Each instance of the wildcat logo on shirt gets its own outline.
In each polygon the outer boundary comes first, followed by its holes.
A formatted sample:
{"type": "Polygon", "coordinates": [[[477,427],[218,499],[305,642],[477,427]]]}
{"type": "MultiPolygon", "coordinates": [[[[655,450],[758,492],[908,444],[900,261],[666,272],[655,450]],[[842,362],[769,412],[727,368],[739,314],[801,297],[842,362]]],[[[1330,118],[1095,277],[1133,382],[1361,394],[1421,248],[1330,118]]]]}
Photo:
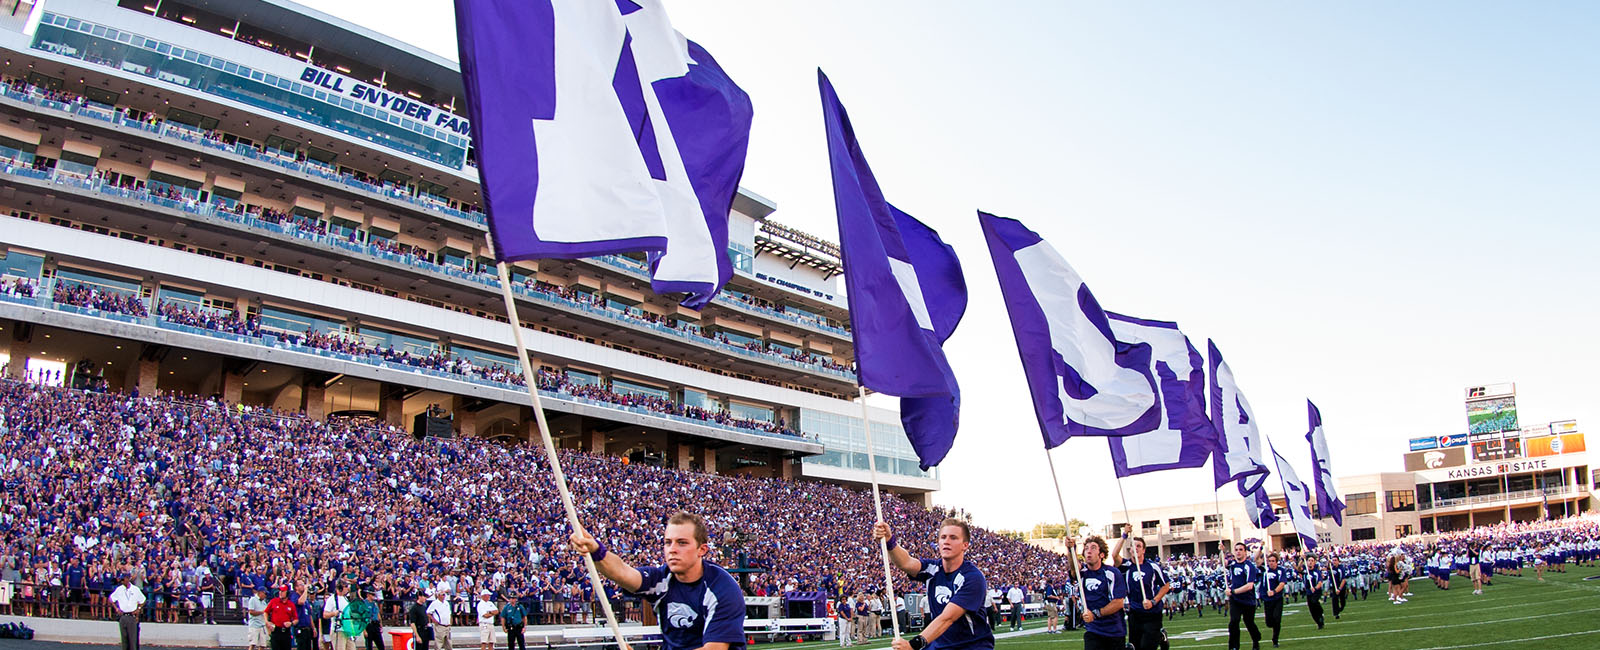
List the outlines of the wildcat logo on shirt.
{"type": "Polygon", "coordinates": [[[1087,577],[1085,579],[1085,589],[1091,591],[1098,590],[1101,586],[1101,581],[1099,578],[1087,577]]]}
{"type": "Polygon", "coordinates": [[[674,602],[668,603],[667,610],[667,618],[670,626],[674,628],[688,628],[694,625],[698,615],[689,605],[681,603],[674,602]]]}
{"type": "Polygon", "coordinates": [[[947,604],[950,599],[953,595],[953,591],[948,587],[940,585],[935,588],[934,598],[937,603],[943,604],[947,604]]]}

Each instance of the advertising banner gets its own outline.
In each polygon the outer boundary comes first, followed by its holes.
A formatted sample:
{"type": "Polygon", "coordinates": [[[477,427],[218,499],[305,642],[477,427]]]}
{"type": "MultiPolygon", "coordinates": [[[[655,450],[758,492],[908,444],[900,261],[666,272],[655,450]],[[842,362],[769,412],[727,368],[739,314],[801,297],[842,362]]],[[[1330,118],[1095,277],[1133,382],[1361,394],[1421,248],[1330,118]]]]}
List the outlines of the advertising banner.
{"type": "Polygon", "coordinates": [[[1409,440],[1409,450],[1414,452],[1434,449],[1439,446],[1439,438],[1434,436],[1425,436],[1427,437],[1413,438],[1409,440]]]}
{"type": "Polygon", "coordinates": [[[1405,471],[1420,471],[1463,466],[1466,465],[1466,450],[1463,446],[1444,449],[1409,453],[1405,455],[1405,471]]]}
{"type": "Polygon", "coordinates": [[[1525,456],[1530,457],[1544,457],[1585,451],[1585,441],[1582,433],[1574,433],[1561,435],[1545,436],[1524,440],[1525,456]]]}

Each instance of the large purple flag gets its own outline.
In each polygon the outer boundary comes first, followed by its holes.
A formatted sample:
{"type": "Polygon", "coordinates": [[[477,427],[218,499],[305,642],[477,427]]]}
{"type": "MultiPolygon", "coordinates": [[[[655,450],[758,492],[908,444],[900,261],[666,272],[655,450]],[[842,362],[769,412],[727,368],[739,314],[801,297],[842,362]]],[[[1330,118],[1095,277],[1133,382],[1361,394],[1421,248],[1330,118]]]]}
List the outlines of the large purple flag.
{"type": "Polygon", "coordinates": [[[1106,312],[1111,328],[1118,342],[1128,344],[1144,343],[1151,346],[1152,371],[1156,377],[1162,415],[1160,425],[1150,432],[1127,436],[1107,438],[1115,471],[1119,478],[1154,471],[1204,466],[1216,447],[1216,433],[1206,413],[1204,360],[1175,323],[1142,319],[1106,312]]]}
{"type": "Polygon", "coordinates": [[[979,217],[997,274],[1046,448],[1053,448],[1073,436],[1126,436],[1148,432],[1159,426],[1162,412],[1152,368],[1150,344],[1118,342],[1106,315],[1078,273],[1047,242],[1019,222],[980,212],[979,217]]]}
{"type": "Polygon", "coordinates": [[[1320,514],[1332,517],[1337,525],[1343,526],[1343,512],[1346,507],[1333,485],[1333,474],[1331,469],[1330,456],[1320,411],[1311,401],[1307,399],[1309,427],[1306,437],[1310,445],[1313,464],[1317,508],[1320,514]]]}
{"type": "MultiPolygon", "coordinates": [[[[1274,512],[1270,499],[1266,491],[1264,481],[1251,491],[1243,494],[1247,515],[1255,527],[1264,530],[1278,521],[1278,517],[1274,512]]],[[[1240,485],[1243,492],[1243,484],[1241,480],[1240,485]]],[[[1263,480],[1266,475],[1262,474],[1263,480]]]]}
{"type": "Polygon", "coordinates": [[[1217,447],[1213,457],[1214,481],[1217,488],[1231,481],[1238,481],[1240,493],[1247,496],[1259,489],[1269,472],[1264,463],[1264,451],[1253,411],[1248,401],[1240,391],[1231,370],[1213,341],[1208,341],[1211,420],[1217,432],[1217,447]]]}
{"type": "Polygon", "coordinates": [[[1302,549],[1311,549],[1317,545],[1317,534],[1314,521],[1311,515],[1309,504],[1310,494],[1308,486],[1300,479],[1289,464],[1274,448],[1272,452],[1280,480],[1285,493],[1285,506],[1293,526],[1300,539],[1302,549]]]}
{"type": "Polygon", "coordinates": [[[745,159],[752,115],[750,100],[705,51],[673,30],[659,0],[456,0],[458,43],[482,186],[498,260],[573,258],[632,252],[650,253],[653,289],[659,293],[686,293],[685,306],[704,307],[733,273],[727,254],[727,221],[745,159]]]}
{"type": "Polygon", "coordinates": [[[960,392],[942,348],[964,314],[968,294],[956,253],[931,228],[887,203],[857,141],[848,116],[828,78],[819,69],[818,82],[822,100],[859,381],[863,387],[901,398],[902,424],[923,469],[939,464],[948,452],[958,429],[960,392]]]}

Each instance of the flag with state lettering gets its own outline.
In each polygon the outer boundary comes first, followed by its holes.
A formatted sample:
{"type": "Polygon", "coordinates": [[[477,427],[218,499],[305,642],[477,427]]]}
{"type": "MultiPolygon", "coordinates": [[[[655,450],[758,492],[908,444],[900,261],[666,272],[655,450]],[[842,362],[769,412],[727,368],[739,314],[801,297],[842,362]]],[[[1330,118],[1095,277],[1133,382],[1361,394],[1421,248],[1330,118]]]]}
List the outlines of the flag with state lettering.
{"type": "Polygon", "coordinates": [[[457,0],[455,5],[461,66],[479,174],[497,260],[576,258],[635,252],[647,252],[655,292],[687,294],[682,303],[697,310],[709,302],[733,274],[727,254],[729,214],[744,166],[753,111],[750,100],[703,48],[673,30],[660,0],[457,0]]]}
{"type": "Polygon", "coordinates": [[[1208,341],[1211,421],[1217,432],[1216,439],[1217,447],[1213,455],[1214,483],[1218,488],[1227,483],[1237,481],[1241,495],[1247,496],[1258,490],[1268,474],[1268,470],[1264,463],[1264,451],[1253,411],[1236,383],[1233,373],[1213,341],[1208,341]]]}
{"type": "Polygon", "coordinates": [[[1045,446],[1051,449],[1073,436],[1129,436],[1153,431],[1160,423],[1162,411],[1152,368],[1151,344],[1118,342],[1107,316],[1082,278],[1047,241],[1018,221],[980,212],[979,217],[997,274],[1045,446]]]}
{"type": "Polygon", "coordinates": [[[1343,513],[1346,507],[1336,490],[1333,481],[1329,449],[1320,410],[1311,401],[1307,399],[1309,426],[1309,430],[1306,436],[1310,446],[1313,465],[1316,503],[1319,512],[1324,516],[1331,516],[1337,525],[1343,526],[1343,513]]]}
{"type": "Polygon", "coordinates": [[[1310,488],[1300,480],[1290,464],[1274,448],[1272,452],[1280,481],[1285,493],[1285,508],[1289,515],[1293,526],[1300,539],[1302,549],[1313,549],[1317,543],[1317,534],[1309,503],[1311,497],[1310,488]]]}
{"type": "Polygon", "coordinates": [[[1162,410],[1160,424],[1152,431],[1133,435],[1107,438],[1116,474],[1119,478],[1155,471],[1203,466],[1214,452],[1216,433],[1206,412],[1204,360],[1174,322],[1143,319],[1107,312],[1110,326],[1118,342],[1130,344],[1144,343],[1151,346],[1152,372],[1156,378],[1157,398],[1162,410]]]}

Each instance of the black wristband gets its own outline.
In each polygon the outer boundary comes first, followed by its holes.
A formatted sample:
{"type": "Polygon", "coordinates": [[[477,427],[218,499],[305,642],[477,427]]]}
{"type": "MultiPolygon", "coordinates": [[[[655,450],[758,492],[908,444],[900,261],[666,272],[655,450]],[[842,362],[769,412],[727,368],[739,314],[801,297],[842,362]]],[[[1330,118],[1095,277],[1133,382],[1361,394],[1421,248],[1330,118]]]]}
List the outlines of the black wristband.
{"type": "Polygon", "coordinates": [[[597,563],[602,562],[608,552],[606,547],[602,541],[596,540],[598,548],[590,554],[592,560],[597,563]]]}
{"type": "Polygon", "coordinates": [[[928,644],[927,640],[919,634],[914,636],[909,640],[909,644],[912,650],[923,650],[928,644]]]}

